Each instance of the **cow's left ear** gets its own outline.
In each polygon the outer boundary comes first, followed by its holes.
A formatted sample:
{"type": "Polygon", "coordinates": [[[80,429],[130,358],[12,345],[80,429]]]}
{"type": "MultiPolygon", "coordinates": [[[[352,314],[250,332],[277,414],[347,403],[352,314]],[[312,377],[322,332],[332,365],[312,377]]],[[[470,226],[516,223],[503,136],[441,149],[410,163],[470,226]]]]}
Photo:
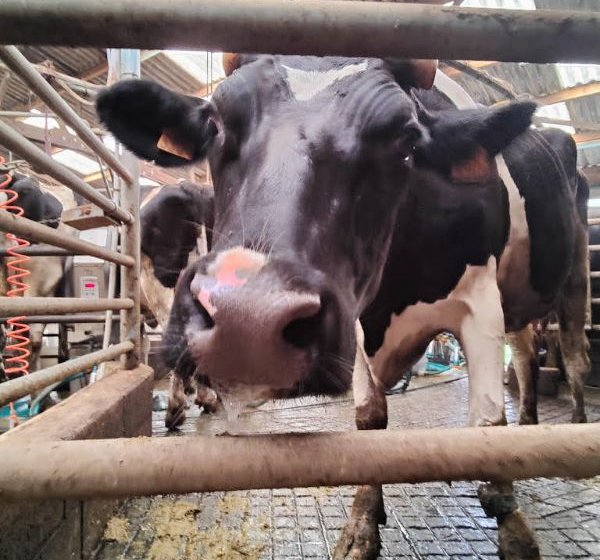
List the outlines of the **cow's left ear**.
{"type": "Polygon", "coordinates": [[[215,105],[202,99],[190,97],[174,92],[155,83],[143,80],[125,80],[117,83],[99,94],[96,101],[96,108],[101,121],[114,136],[135,154],[144,159],[154,161],[159,165],[167,167],[184,165],[203,159],[218,133],[220,120],[215,105]]]}
{"type": "Polygon", "coordinates": [[[427,160],[448,169],[453,180],[460,182],[475,182],[487,180],[496,173],[494,157],[503,150],[517,137],[530,127],[533,114],[536,109],[536,104],[531,102],[515,102],[492,108],[480,108],[468,110],[451,110],[434,113],[427,125],[432,139],[427,148],[427,160]]]}

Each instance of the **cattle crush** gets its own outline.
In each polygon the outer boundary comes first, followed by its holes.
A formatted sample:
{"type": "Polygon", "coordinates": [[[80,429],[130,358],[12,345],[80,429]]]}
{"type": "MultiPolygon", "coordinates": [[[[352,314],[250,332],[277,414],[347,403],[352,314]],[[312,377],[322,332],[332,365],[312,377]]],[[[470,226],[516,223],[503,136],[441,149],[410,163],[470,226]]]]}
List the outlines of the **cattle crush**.
{"type": "MultiPolygon", "coordinates": [[[[305,486],[463,480],[500,481],[539,477],[589,478],[600,474],[600,427],[596,425],[455,429],[450,436],[437,430],[416,433],[398,432],[268,436],[252,438],[202,438],[159,441],[131,437],[149,434],[150,411],[147,372],[140,364],[140,201],[136,159],[125,150],[119,155],[112,154],[14,46],[0,46],[0,59],[32,89],[119,177],[120,201],[113,200],[99,193],[0,121],[0,144],[93,203],[119,228],[121,243],[118,252],[65,236],[48,227],[0,210],[0,230],[58,247],[71,253],[94,255],[121,267],[120,297],[95,300],[68,298],[0,298],[1,316],[46,316],[97,311],[120,312],[120,343],[0,385],[0,407],[79,371],[121,356],[121,370],[105,393],[91,386],[85,398],[104,407],[102,414],[113,410],[121,392],[144,384],[143,406],[131,425],[121,409],[123,427],[117,433],[94,431],[67,437],[49,429],[50,437],[37,436],[32,429],[18,429],[0,439],[0,448],[7,459],[0,466],[0,501],[107,498],[184,492],[305,486]]],[[[475,10],[369,2],[298,1],[222,2],[153,1],[81,1],[5,0],[0,5],[0,44],[94,46],[124,49],[114,72],[121,78],[140,77],[138,48],[184,47],[243,52],[359,56],[384,56],[549,62],[562,61],[600,62],[600,18],[560,12],[528,14],[515,11],[475,10]],[[423,36],[434,39],[425,45],[423,36]]],[[[45,418],[42,414],[35,424],[43,432],[45,418]]]]}

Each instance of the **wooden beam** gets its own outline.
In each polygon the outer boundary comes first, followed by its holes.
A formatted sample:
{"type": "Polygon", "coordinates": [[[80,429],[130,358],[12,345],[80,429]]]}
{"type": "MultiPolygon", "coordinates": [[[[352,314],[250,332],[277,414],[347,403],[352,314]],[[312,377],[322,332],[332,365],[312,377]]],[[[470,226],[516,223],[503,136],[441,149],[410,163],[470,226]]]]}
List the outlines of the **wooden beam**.
{"type": "Polygon", "coordinates": [[[564,89],[552,94],[536,98],[536,102],[542,105],[551,105],[557,103],[563,102],[590,96],[593,95],[600,94],[600,82],[596,81],[587,84],[579,85],[564,89]]]}
{"type": "Polygon", "coordinates": [[[583,133],[574,134],[573,137],[578,146],[581,147],[586,144],[595,143],[600,142],[600,132],[585,132],[583,133]]]}
{"type": "MultiPolygon", "coordinates": [[[[460,61],[475,69],[481,69],[489,67],[499,63],[496,61],[460,61]]],[[[445,74],[449,77],[453,78],[458,76],[462,74],[462,71],[456,68],[449,67],[445,67],[443,70],[445,74]]]]}

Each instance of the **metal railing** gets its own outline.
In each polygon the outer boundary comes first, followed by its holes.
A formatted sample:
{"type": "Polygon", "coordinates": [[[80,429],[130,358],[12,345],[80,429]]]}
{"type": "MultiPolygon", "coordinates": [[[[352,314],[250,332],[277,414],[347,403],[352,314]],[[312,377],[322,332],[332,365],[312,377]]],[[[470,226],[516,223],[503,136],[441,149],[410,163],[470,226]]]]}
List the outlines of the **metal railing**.
{"type": "MultiPolygon", "coordinates": [[[[5,460],[0,471],[0,494],[6,499],[103,496],[339,484],[371,484],[433,480],[510,480],[521,477],[548,476],[588,477],[600,473],[600,448],[597,425],[506,428],[502,427],[374,433],[280,435],[248,438],[149,439],[0,443],[5,460]]],[[[386,56],[534,61],[596,61],[600,58],[599,15],[591,13],[460,9],[403,4],[363,2],[244,0],[190,2],[186,0],[59,0],[4,0],[0,5],[0,43],[161,48],[171,46],[185,47],[246,52],[359,56],[386,56]]],[[[121,208],[99,205],[122,223],[122,251],[135,265],[122,267],[120,305],[132,306],[122,313],[121,342],[113,351],[127,353],[126,366],[133,367],[139,358],[139,221],[137,217],[139,193],[133,171],[131,184],[124,183],[121,208]]],[[[59,366],[36,372],[30,387],[11,393],[10,398],[50,380],[66,378],[75,361],[61,371],[59,366]]],[[[85,363],[107,358],[103,351],[85,356],[85,363]]],[[[78,186],[67,178],[67,184],[77,191],[78,186]]],[[[50,108],[56,112],[55,98],[50,108]]]]}
{"type": "MultiPolygon", "coordinates": [[[[124,366],[129,369],[136,367],[139,363],[141,345],[139,275],[140,267],[139,192],[137,160],[126,152],[121,156],[113,155],[89,127],[47,82],[38,71],[14,46],[0,46],[0,59],[34,91],[46,104],[51,112],[75,130],[82,141],[118,175],[121,206],[96,190],[5,123],[0,120],[0,144],[35,167],[39,171],[44,172],[97,206],[121,228],[121,250],[103,247],[80,239],[70,234],[13,214],[5,210],[0,210],[0,231],[12,233],[46,245],[42,247],[33,246],[23,253],[46,255],[86,254],[121,266],[122,280],[120,298],[109,297],[100,299],[45,297],[0,297],[0,316],[5,317],[24,315],[34,316],[39,322],[50,322],[57,319],[56,315],[67,315],[77,321],[85,316],[76,314],[106,311],[102,320],[111,325],[113,311],[121,311],[121,343],[108,347],[108,337],[102,350],[0,384],[0,406],[62,380],[75,373],[120,356],[124,356],[124,366]]],[[[127,64],[115,68],[117,75],[139,76],[139,51],[130,51],[127,64]]],[[[99,316],[92,315],[95,322],[99,316]]]]}
{"type": "Polygon", "coordinates": [[[129,48],[183,48],[216,51],[305,55],[328,55],[373,57],[432,58],[543,62],[594,62],[600,58],[598,35],[600,16],[597,12],[549,10],[524,11],[520,10],[453,8],[409,3],[296,0],[292,2],[277,0],[204,0],[197,2],[185,0],[55,0],[3,0],[0,4],[0,44],[59,45],[129,48]]]}

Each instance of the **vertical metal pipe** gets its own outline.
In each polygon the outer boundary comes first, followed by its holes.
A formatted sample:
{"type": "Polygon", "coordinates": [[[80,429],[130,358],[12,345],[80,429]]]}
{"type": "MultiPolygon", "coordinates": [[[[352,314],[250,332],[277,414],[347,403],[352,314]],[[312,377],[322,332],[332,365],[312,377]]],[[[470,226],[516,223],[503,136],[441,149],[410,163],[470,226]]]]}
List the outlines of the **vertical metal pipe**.
{"type": "MultiPolygon", "coordinates": [[[[133,177],[133,182],[121,182],[120,206],[133,216],[133,221],[121,227],[121,252],[134,258],[136,264],[128,269],[121,267],[121,297],[134,300],[134,306],[121,314],[120,335],[121,340],[131,340],[134,344],[134,348],[122,357],[122,364],[127,369],[133,369],[140,363],[141,351],[140,277],[140,263],[141,259],[140,250],[141,242],[139,212],[140,206],[139,173],[139,165],[137,159],[121,145],[120,152],[120,160],[133,177]]],[[[140,50],[126,49],[120,50],[108,49],[107,54],[109,66],[109,86],[111,80],[120,79],[134,79],[140,77],[140,50]]]]}

